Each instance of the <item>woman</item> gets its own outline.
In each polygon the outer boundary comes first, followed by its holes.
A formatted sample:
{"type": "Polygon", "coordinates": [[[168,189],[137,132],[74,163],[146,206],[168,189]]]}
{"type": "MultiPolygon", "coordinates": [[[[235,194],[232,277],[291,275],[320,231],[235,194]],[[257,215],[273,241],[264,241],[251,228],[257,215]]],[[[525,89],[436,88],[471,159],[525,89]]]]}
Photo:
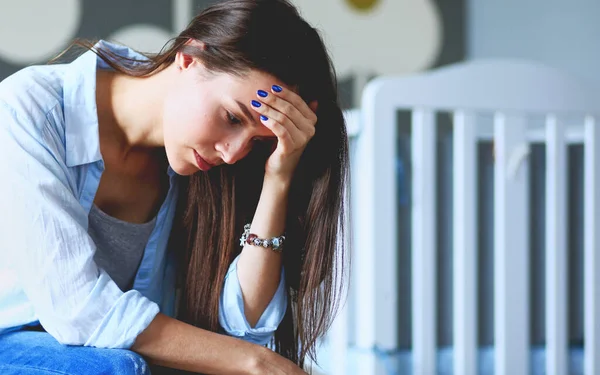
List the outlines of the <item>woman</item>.
{"type": "Polygon", "coordinates": [[[214,374],[299,374],[307,356],[314,356],[315,340],[327,330],[339,297],[338,240],[342,235],[343,200],[348,162],[346,129],[336,96],[335,76],[319,34],[284,0],[228,0],[205,10],[161,53],[147,57],[126,48],[102,41],[94,45],[81,43],[91,49],[71,63],[26,68],[0,83],[0,172],[6,182],[0,190],[0,206],[5,208],[0,225],[0,373],[148,373],[146,362],[166,368],[214,374]]]}

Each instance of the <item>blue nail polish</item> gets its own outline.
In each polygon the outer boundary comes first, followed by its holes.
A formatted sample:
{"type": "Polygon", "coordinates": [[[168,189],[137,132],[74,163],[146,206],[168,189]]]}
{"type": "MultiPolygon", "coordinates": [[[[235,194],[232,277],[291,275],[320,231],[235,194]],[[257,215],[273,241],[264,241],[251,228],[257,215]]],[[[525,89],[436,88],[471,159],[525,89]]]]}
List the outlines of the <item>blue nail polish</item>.
{"type": "Polygon", "coordinates": [[[257,93],[260,97],[264,97],[263,98],[268,96],[268,93],[262,90],[258,90],[257,93]]]}
{"type": "Polygon", "coordinates": [[[260,119],[263,121],[267,121],[268,119],[269,118],[263,115],[260,115],[260,119]]]}
{"type": "Polygon", "coordinates": [[[278,93],[282,91],[282,87],[281,87],[277,85],[273,85],[272,88],[272,89],[274,92],[278,92],[278,93]]]}
{"type": "Polygon", "coordinates": [[[257,107],[255,108],[261,107],[261,103],[255,100],[252,100],[251,104],[253,105],[251,106],[257,107]]]}

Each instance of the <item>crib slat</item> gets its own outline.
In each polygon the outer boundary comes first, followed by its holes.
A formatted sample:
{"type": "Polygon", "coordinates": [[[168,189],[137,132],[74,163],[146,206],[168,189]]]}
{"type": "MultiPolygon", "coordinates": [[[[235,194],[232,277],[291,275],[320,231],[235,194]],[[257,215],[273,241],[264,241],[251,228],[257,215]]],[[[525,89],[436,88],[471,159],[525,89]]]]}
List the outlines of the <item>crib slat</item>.
{"type": "Polygon", "coordinates": [[[558,375],[567,374],[567,261],[566,244],[567,191],[566,158],[565,125],[554,116],[548,116],[546,123],[546,261],[546,334],[547,338],[546,359],[546,374],[551,375],[558,375]]]}
{"type": "Polygon", "coordinates": [[[526,122],[524,118],[515,115],[497,114],[494,118],[495,148],[494,199],[494,299],[495,369],[495,375],[524,375],[529,373],[529,351],[528,276],[528,235],[527,158],[528,146],[526,142],[526,122]]]}
{"type": "Polygon", "coordinates": [[[412,270],[413,274],[412,295],[413,329],[412,333],[413,343],[413,366],[415,374],[424,375],[434,374],[436,367],[436,322],[435,313],[436,309],[435,244],[435,185],[436,129],[434,115],[431,111],[415,110],[412,116],[412,165],[413,183],[412,190],[413,194],[412,213],[412,270]]]}
{"type": "Polygon", "coordinates": [[[397,319],[398,315],[397,280],[397,253],[396,152],[397,129],[396,108],[391,101],[391,97],[371,86],[363,94],[363,109],[361,109],[360,134],[355,140],[353,154],[357,156],[351,163],[351,192],[353,240],[354,253],[353,264],[353,294],[354,298],[352,323],[355,327],[356,350],[352,353],[357,357],[357,373],[361,374],[384,375],[386,368],[386,358],[380,358],[375,350],[394,351],[397,347],[397,319]]]}
{"type": "Polygon", "coordinates": [[[594,375],[600,373],[600,323],[598,319],[600,312],[600,240],[597,236],[600,232],[600,222],[598,218],[600,214],[600,130],[592,117],[587,117],[585,123],[584,158],[584,281],[584,332],[585,337],[584,360],[585,375],[594,375]]]}
{"type": "Polygon", "coordinates": [[[475,115],[459,111],[454,113],[454,159],[453,164],[454,186],[453,190],[454,210],[454,242],[453,246],[454,252],[454,311],[453,315],[454,335],[454,374],[476,375],[476,339],[477,335],[476,302],[476,217],[476,143],[477,145],[475,115]]]}

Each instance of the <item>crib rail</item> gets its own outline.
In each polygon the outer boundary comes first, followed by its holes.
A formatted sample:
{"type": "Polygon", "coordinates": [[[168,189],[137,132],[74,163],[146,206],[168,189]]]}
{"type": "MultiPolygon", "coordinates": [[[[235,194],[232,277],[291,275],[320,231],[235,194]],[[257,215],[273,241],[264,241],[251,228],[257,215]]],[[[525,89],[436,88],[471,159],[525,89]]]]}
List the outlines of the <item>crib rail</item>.
{"type": "Polygon", "coordinates": [[[600,240],[598,236],[600,228],[600,130],[593,118],[588,117],[585,123],[585,176],[584,195],[585,199],[584,240],[584,322],[586,346],[584,365],[586,375],[600,373],[600,316],[600,240]]]}
{"type": "Polygon", "coordinates": [[[435,223],[436,111],[451,111],[453,122],[453,307],[453,373],[468,375],[477,373],[477,251],[476,146],[481,140],[493,139],[495,154],[494,183],[494,374],[528,374],[531,366],[529,352],[529,279],[528,184],[530,143],[542,141],[546,144],[546,218],[546,247],[546,374],[567,374],[567,234],[566,161],[568,144],[582,142],[585,151],[584,326],[585,333],[584,362],[586,374],[600,374],[600,314],[600,263],[599,234],[600,183],[600,131],[596,124],[600,108],[600,94],[584,89],[571,79],[551,69],[518,62],[479,62],[462,64],[417,76],[378,79],[368,85],[363,96],[352,158],[353,274],[349,302],[329,337],[337,363],[349,363],[347,357],[351,353],[355,367],[331,367],[331,374],[374,374],[404,373],[381,359],[397,350],[398,307],[397,244],[397,206],[395,168],[397,128],[396,110],[411,110],[412,233],[412,374],[436,374],[436,262],[435,223]],[[479,113],[492,113],[493,126],[479,126],[479,113]],[[531,115],[545,116],[544,126],[531,125],[531,115]]]}

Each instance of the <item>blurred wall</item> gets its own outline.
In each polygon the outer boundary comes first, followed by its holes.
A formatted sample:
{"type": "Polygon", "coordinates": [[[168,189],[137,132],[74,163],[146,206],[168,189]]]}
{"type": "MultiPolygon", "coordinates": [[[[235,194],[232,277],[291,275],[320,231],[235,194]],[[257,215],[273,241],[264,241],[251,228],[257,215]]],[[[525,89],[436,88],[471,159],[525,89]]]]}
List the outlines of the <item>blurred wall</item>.
{"type": "Polygon", "coordinates": [[[585,80],[600,84],[600,70],[597,65],[600,60],[600,1],[594,0],[475,0],[467,0],[468,27],[467,56],[471,58],[507,57],[531,59],[542,62],[564,70],[585,80]]]}

